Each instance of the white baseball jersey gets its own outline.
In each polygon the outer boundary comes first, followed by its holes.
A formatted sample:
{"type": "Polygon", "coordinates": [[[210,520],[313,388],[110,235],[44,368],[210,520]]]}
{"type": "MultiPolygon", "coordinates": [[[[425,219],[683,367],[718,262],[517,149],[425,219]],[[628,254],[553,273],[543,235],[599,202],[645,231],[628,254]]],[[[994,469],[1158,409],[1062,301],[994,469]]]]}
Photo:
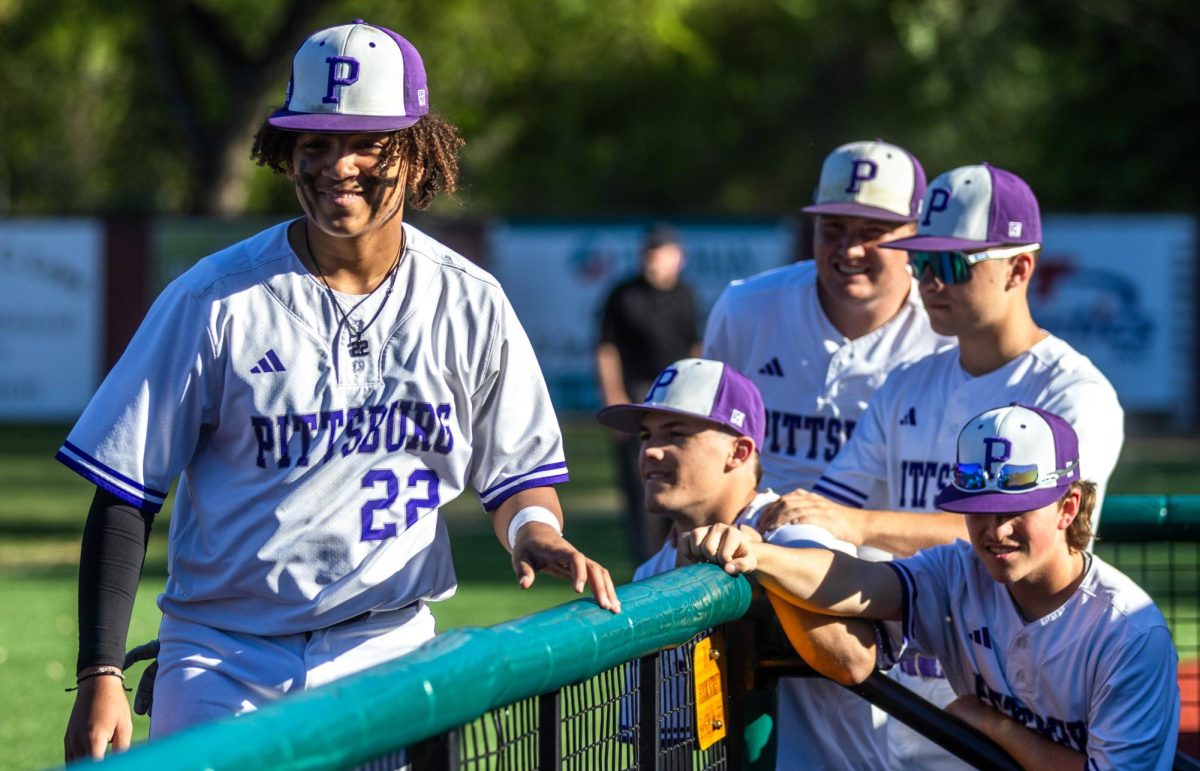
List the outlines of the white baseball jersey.
{"type": "Polygon", "coordinates": [[[905,637],[942,661],[955,694],[970,694],[1049,739],[1087,755],[1087,769],[1170,769],[1174,758],[1180,710],[1177,676],[1178,657],[1166,622],[1148,595],[1124,574],[1091,554],[1081,585],[1060,608],[1039,619],[1023,619],[1006,587],[993,581],[969,544],[961,542],[925,550],[913,557],[889,563],[900,577],[904,600],[905,637]]]}
{"type": "MultiPolygon", "coordinates": [[[[816,267],[812,261],[793,264],[731,283],[717,300],[708,318],[702,355],[725,362],[746,374],[761,391],[767,415],[765,440],[762,449],[763,485],[779,490],[810,489],[849,438],[872,395],[899,365],[922,358],[954,342],[932,331],[915,280],[898,315],[865,336],[850,341],[836,329],[825,313],[818,297],[816,267]]],[[[848,747],[865,747],[869,760],[883,756],[870,754],[887,718],[863,699],[832,682],[812,678],[781,687],[780,708],[793,714],[811,748],[810,762],[838,768],[848,747]]],[[[856,767],[884,767],[882,763],[856,767]]]]}
{"type": "MultiPolygon", "coordinates": [[[[1098,523],[1103,494],[1123,442],[1123,413],[1113,388],[1088,359],[1054,336],[1049,336],[994,372],[975,377],[962,370],[957,345],[894,371],[863,414],[854,436],[813,487],[814,491],[848,506],[915,512],[935,512],[934,497],[951,480],[957,453],[957,437],[962,426],[981,411],[1016,401],[1053,412],[1071,423],[1078,435],[1083,477],[1097,482],[1098,497],[1092,523],[1098,523]]],[[[937,661],[908,650],[890,676],[940,707],[950,702],[954,696],[937,661]]],[[[893,760],[932,768],[955,769],[968,767],[908,727],[895,721],[888,727],[893,760]]],[[[864,546],[859,553],[877,560],[890,556],[879,550],[864,546]]]]}
{"type": "Polygon", "coordinates": [[[895,371],[875,395],[859,423],[853,438],[820,477],[812,489],[842,504],[862,508],[872,499],[880,502],[867,508],[922,512],[935,511],[934,496],[952,480],[957,453],[957,436],[964,423],[981,411],[1018,402],[1052,412],[1068,421],[1078,434],[1081,476],[1097,483],[1098,496],[1092,524],[1098,524],[1104,491],[1123,444],[1123,412],[1112,385],[1089,360],[1052,334],[997,370],[981,376],[970,376],[962,367],[956,346],[895,371]]]}
{"type": "Polygon", "coordinates": [[[932,332],[914,280],[906,301],[897,315],[879,328],[853,341],[843,336],[826,316],[817,295],[815,264],[804,261],[731,283],[717,300],[708,319],[703,348],[703,357],[724,361],[748,376],[761,391],[767,415],[765,442],[761,450],[764,469],[763,486],[783,491],[810,488],[850,436],[871,395],[898,365],[921,358],[953,342],[932,332]]]}
{"type": "MultiPolygon", "coordinates": [[[[778,686],[777,741],[777,768],[781,770],[800,768],[843,769],[847,771],[885,768],[887,764],[886,739],[884,730],[886,714],[835,682],[821,678],[781,678],[778,686]]],[[[851,554],[855,552],[853,545],[835,538],[822,528],[810,525],[783,526],[767,534],[766,540],[773,544],[792,547],[820,547],[851,554]]],[[[637,568],[634,575],[635,582],[675,568],[676,548],[669,537],[659,552],[637,568]]],[[[778,499],[779,495],[769,490],[757,495],[737,519],[735,523],[755,526],[762,508],[778,499]]],[[[881,638],[886,645],[888,635],[881,638]]]]}
{"type": "MultiPolygon", "coordinates": [[[[169,578],[159,606],[171,616],[217,628],[266,635],[292,634],[329,626],[366,612],[448,597],[457,587],[447,533],[438,510],[470,484],[490,511],[518,490],[567,480],[559,428],[532,348],[500,286],[491,276],[408,224],[392,297],[382,287],[348,314],[361,325],[379,313],[364,335],[370,355],[350,357],[341,318],[321,282],[307,271],[287,242],[285,222],[203,260],[165,289],[59,451],[59,459],[86,478],[134,505],[158,510],[176,476],[180,478],[170,530],[169,578]]],[[[362,298],[340,296],[344,310],[362,298]]]]}

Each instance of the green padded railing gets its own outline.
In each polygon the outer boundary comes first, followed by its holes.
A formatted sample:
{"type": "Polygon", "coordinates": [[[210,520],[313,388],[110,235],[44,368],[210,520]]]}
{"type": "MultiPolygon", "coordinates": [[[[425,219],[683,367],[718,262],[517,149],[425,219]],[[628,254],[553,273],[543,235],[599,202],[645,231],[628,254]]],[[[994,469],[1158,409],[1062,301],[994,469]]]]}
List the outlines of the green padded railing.
{"type": "MultiPolygon", "coordinates": [[[[699,565],[618,588],[624,612],[614,616],[585,599],[488,628],[465,628],[445,633],[409,656],[311,692],[299,694],[241,718],[218,722],[134,748],[104,762],[105,768],[127,769],[310,769],[352,766],[466,723],[493,709],[579,681],[639,656],[682,643],[700,631],[741,617],[750,605],[750,586],[744,578],[731,579],[715,566],[699,565]]],[[[1101,542],[1200,541],[1200,495],[1114,495],[1106,498],[1099,535],[1101,542]]]]}
{"type": "Polygon", "coordinates": [[[750,606],[751,588],[745,577],[730,577],[715,565],[696,565],[617,589],[623,612],[615,615],[601,609],[591,600],[577,600],[539,613],[486,628],[463,628],[443,634],[412,654],[310,692],[298,694],[242,717],[209,724],[140,746],[104,761],[106,769],[310,769],[350,767],[469,722],[487,711],[585,679],[640,656],[683,643],[702,630],[742,617],[750,606]]]}
{"type": "Polygon", "coordinates": [[[1099,539],[1109,542],[1186,541],[1200,540],[1200,495],[1110,495],[1104,501],[1099,531],[1099,539]]]}

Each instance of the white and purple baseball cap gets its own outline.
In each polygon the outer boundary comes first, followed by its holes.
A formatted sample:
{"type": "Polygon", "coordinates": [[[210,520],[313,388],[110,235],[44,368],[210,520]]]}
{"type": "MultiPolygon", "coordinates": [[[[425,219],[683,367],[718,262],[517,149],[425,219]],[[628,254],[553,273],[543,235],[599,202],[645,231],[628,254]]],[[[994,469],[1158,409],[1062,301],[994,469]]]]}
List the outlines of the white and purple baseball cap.
{"type": "Polygon", "coordinates": [[[825,158],[812,204],[802,209],[804,213],[849,216],[897,222],[911,222],[918,218],[926,181],[925,172],[916,157],[898,146],[875,140],[849,143],[838,147],[825,158]]]}
{"type": "Polygon", "coordinates": [[[360,19],[352,23],[323,29],[310,36],[295,53],[284,107],[271,115],[267,121],[277,128],[295,131],[335,132],[385,132],[408,128],[430,111],[425,69],[417,51],[407,40],[391,30],[368,24],[360,19]]]}
{"type": "Polygon", "coordinates": [[[911,251],[975,251],[999,246],[1040,245],[1042,236],[1038,202],[1028,184],[1015,174],[984,164],[960,167],[939,175],[926,190],[916,236],[889,241],[887,247],[911,251]]]}
{"type": "Polygon", "coordinates": [[[986,411],[968,421],[959,434],[957,460],[953,481],[936,496],[935,504],[940,510],[968,514],[992,514],[1019,513],[1039,509],[1060,499],[1074,481],[1081,480],[1077,436],[1071,425],[1059,416],[1034,407],[1014,404],[986,411]]]}
{"type": "Polygon", "coordinates": [[[597,418],[603,425],[627,433],[638,433],[644,413],[674,414],[699,419],[727,428],[754,440],[756,448],[761,448],[765,432],[765,412],[761,396],[756,386],[742,373],[719,361],[695,358],[688,358],[676,362],[661,370],[642,403],[613,405],[599,411],[597,418]]]}

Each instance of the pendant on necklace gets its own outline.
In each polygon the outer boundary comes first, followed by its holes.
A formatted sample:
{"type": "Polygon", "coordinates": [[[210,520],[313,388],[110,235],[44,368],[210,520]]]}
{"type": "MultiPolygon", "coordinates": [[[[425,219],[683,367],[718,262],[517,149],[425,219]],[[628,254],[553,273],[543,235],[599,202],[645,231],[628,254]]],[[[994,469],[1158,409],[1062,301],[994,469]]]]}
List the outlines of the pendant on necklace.
{"type": "Polygon", "coordinates": [[[364,326],[361,321],[348,321],[347,326],[349,332],[348,339],[348,348],[350,356],[355,357],[365,357],[369,355],[369,342],[363,338],[364,326]]]}

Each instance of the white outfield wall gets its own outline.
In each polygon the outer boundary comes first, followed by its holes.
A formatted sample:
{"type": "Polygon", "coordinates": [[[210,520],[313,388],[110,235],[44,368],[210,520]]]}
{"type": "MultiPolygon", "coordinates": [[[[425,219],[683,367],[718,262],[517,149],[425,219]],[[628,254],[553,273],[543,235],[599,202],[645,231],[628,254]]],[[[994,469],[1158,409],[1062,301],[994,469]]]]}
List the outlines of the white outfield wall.
{"type": "MultiPolygon", "coordinates": [[[[1127,411],[1168,415],[1184,426],[1195,423],[1197,403],[1197,222],[1188,216],[1056,216],[1044,218],[1045,246],[1030,295],[1036,320],[1089,356],[1113,382],[1127,411]]],[[[0,274],[6,279],[0,306],[0,422],[74,420],[104,375],[106,234],[100,220],[66,219],[0,219],[0,274]]],[[[600,308],[611,286],[638,270],[640,240],[650,222],[495,221],[486,225],[486,255],[466,255],[479,260],[501,280],[531,338],[560,410],[589,412],[597,406],[593,359],[600,308]]],[[[728,281],[790,262],[796,249],[797,226],[789,220],[687,223],[677,225],[689,258],[684,277],[696,291],[702,316],[728,281]]],[[[163,219],[153,224],[155,260],[165,274],[148,283],[159,287],[196,259],[225,243],[210,243],[213,229],[220,227],[230,241],[261,227],[262,220],[212,222],[163,219]],[[198,231],[210,236],[202,245],[195,239],[198,231]]]]}
{"type": "Polygon", "coordinates": [[[0,271],[4,284],[0,300],[0,419],[14,421],[70,420],[77,416],[99,383],[103,350],[104,228],[98,220],[69,219],[0,220],[0,271]]]}
{"type": "Polygon", "coordinates": [[[1196,403],[1196,307],[1198,246],[1195,219],[1184,216],[1056,216],[1043,218],[1044,247],[1030,292],[1034,319],[1089,357],[1111,380],[1126,411],[1169,414],[1182,426],[1194,422],[1196,403]]]}
{"type": "MultiPolygon", "coordinates": [[[[501,281],[534,346],[559,411],[592,411],[598,406],[598,390],[595,383],[594,352],[603,305],[613,285],[640,272],[641,240],[652,223],[643,221],[607,223],[555,222],[494,222],[487,231],[488,269],[501,281]]],[[[792,222],[774,221],[753,223],[678,224],[677,228],[686,257],[683,279],[695,291],[700,317],[697,321],[699,333],[710,305],[729,281],[791,262],[796,236],[792,222]]]]}

